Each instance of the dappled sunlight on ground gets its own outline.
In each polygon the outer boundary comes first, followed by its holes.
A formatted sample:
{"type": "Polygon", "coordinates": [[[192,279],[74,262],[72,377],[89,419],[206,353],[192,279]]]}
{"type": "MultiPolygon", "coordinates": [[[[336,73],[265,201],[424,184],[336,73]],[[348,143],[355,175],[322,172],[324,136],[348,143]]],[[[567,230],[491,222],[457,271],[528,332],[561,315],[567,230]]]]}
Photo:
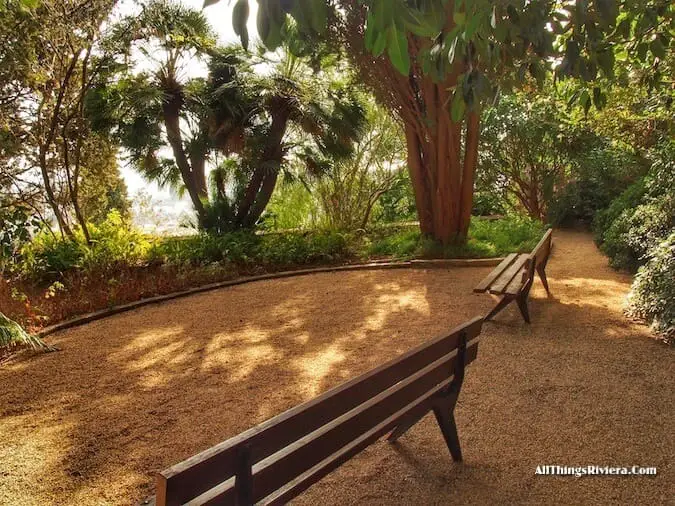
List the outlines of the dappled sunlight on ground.
{"type": "MultiPolygon", "coordinates": [[[[68,505],[135,504],[152,493],[153,473],[211,446],[363,372],[472,317],[487,312],[494,301],[471,290],[489,270],[483,267],[445,270],[403,270],[330,273],[249,284],[147,307],[69,330],[48,339],[62,351],[7,363],[0,368],[0,505],[68,505]]],[[[661,502],[673,477],[671,423],[675,413],[672,351],[651,340],[646,329],[625,319],[620,312],[631,278],[611,271],[587,235],[567,232],[554,235],[555,246],[548,270],[553,295],[549,298],[537,280],[530,303],[532,325],[524,325],[514,304],[484,327],[478,359],[469,369],[457,413],[466,464],[453,466],[431,417],[414,428],[395,448],[380,442],[299,497],[300,504],[416,504],[546,502],[572,503],[661,502]],[[660,475],[654,479],[591,480],[534,479],[534,466],[544,463],[657,465],[660,475]]]]}

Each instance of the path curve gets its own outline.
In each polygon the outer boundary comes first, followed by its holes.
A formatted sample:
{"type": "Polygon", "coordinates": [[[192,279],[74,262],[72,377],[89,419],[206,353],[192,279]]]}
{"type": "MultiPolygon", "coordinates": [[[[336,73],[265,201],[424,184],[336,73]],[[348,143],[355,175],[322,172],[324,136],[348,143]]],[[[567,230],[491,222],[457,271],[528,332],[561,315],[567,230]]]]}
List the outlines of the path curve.
{"type": "MultiPolygon", "coordinates": [[[[322,274],[250,284],[142,308],[47,337],[63,351],[6,363],[0,371],[0,504],[23,505],[64,504],[134,504],[151,494],[152,474],[377,365],[423,341],[490,308],[490,298],[470,291],[490,268],[370,271],[322,274]]],[[[485,327],[477,361],[469,369],[456,414],[466,463],[453,465],[431,416],[418,425],[395,447],[379,442],[310,489],[296,501],[300,504],[425,504],[550,503],[567,504],[646,503],[665,504],[674,494],[672,421],[675,417],[673,350],[654,341],[645,327],[627,321],[620,311],[631,278],[612,271],[586,234],[556,231],[554,250],[547,270],[554,298],[547,299],[538,281],[532,292],[532,325],[526,326],[512,306],[485,327]],[[561,478],[534,476],[537,464],[575,465],[645,465],[658,467],[657,477],[561,478]]]]}

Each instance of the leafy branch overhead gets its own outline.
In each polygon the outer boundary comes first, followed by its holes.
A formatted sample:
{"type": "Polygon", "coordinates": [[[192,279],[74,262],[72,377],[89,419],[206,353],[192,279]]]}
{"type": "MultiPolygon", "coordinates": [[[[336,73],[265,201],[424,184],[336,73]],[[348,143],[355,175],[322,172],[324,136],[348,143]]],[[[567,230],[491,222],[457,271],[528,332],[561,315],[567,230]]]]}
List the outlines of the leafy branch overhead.
{"type": "MultiPolygon", "coordinates": [[[[523,84],[527,74],[541,86],[549,72],[553,72],[555,79],[576,78],[585,87],[575,98],[587,111],[593,104],[600,109],[606,102],[604,87],[620,79],[631,65],[649,69],[648,86],[657,88],[663,81],[661,67],[671,43],[675,27],[673,16],[675,8],[669,0],[565,0],[559,3],[548,0],[456,0],[258,0],[257,28],[262,42],[270,49],[275,49],[290,32],[312,39],[329,36],[331,25],[339,26],[346,11],[357,8],[365,19],[363,36],[365,48],[375,56],[386,56],[401,74],[408,75],[413,66],[419,66],[425,72],[441,82],[447,74],[462,70],[451,106],[455,118],[460,117],[466,109],[473,109],[481,101],[491,99],[499,88],[509,89],[523,84]]],[[[246,27],[250,11],[249,0],[237,0],[233,13],[233,26],[244,46],[248,45],[249,35],[246,27]]],[[[206,7],[220,0],[206,0],[206,7]]]]}

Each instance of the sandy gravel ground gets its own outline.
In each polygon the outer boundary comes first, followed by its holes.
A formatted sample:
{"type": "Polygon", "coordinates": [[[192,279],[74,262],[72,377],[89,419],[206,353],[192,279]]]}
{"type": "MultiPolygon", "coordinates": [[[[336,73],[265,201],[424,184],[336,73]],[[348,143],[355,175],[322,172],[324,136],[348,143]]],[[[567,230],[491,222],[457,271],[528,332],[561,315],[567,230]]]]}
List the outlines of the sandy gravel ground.
{"type": "MultiPolygon", "coordinates": [[[[153,473],[233,435],[374,366],[459,323],[490,308],[490,297],[470,292],[489,268],[457,268],[449,270],[400,270],[328,274],[252,284],[194,296],[103,320],[48,338],[63,351],[4,364],[0,370],[0,505],[134,505],[152,493],[153,473]]],[[[611,271],[587,234],[558,232],[548,272],[554,298],[547,298],[538,280],[531,295],[532,326],[524,325],[514,305],[485,326],[478,359],[469,369],[456,414],[465,460],[463,465],[453,465],[432,416],[427,417],[394,446],[379,442],[310,489],[296,501],[300,504],[642,504],[674,504],[675,489],[673,421],[675,417],[674,351],[652,340],[645,328],[625,320],[620,311],[631,278],[611,271]],[[657,466],[657,477],[555,477],[534,475],[537,464],[657,466]]]]}

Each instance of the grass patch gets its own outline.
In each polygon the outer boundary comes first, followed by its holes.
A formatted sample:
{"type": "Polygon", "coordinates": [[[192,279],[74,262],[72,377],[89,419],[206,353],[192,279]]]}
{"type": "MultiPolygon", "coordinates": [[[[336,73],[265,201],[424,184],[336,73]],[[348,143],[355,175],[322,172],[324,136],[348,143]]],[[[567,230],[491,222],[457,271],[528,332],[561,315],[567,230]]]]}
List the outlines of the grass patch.
{"type": "Polygon", "coordinates": [[[526,252],[531,251],[543,235],[545,228],[541,223],[526,218],[516,217],[508,217],[497,220],[487,220],[474,218],[471,223],[468,241],[462,245],[451,245],[443,246],[432,240],[423,237],[417,228],[381,231],[372,237],[371,242],[367,250],[367,256],[388,257],[399,259],[405,259],[418,257],[425,258],[491,258],[504,256],[513,252],[526,252]]]}

